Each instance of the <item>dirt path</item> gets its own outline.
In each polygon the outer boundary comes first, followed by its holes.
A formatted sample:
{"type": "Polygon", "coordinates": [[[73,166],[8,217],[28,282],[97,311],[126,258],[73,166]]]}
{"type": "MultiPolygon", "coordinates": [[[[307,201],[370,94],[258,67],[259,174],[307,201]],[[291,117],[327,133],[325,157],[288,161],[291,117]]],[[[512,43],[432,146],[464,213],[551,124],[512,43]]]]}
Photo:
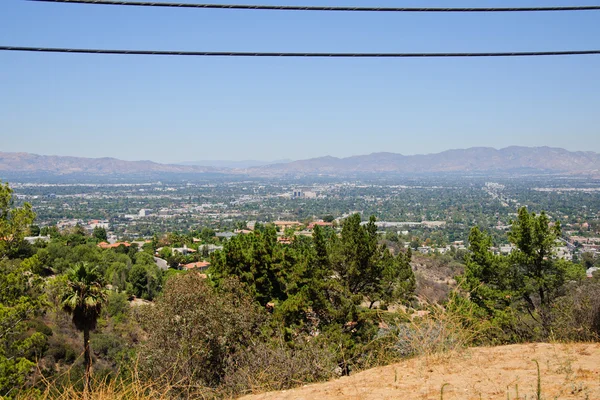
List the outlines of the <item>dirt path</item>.
{"type": "Polygon", "coordinates": [[[353,400],[416,399],[439,400],[442,386],[444,386],[443,400],[517,399],[517,389],[520,399],[536,400],[537,382],[537,366],[532,360],[538,360],[541,374],[542,398],[546,400],[559,399],[600,399],[600,344],[527,344],[485,348],[473,348],[452,357],[423,357],[384,367],[368,370],[352,376],[320,384],[309,385],[291,390],[247,396],[243,400],[337,400],[346,399],[353,400]]]}

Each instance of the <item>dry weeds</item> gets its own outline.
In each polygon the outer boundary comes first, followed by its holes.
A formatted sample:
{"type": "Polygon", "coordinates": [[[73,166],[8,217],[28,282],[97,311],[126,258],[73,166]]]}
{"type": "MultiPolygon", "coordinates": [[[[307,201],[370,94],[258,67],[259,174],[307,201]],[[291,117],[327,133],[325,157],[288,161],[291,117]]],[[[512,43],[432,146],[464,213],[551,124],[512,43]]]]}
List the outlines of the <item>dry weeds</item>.
{"type": "Polygon", "coordinates": [[[600,399],[600,344],[526,344],[484,348],[473,348],[460,352],[448,353],[442,356],[431,355],[423,356],[392,365],[365,371],[352,376],[325,383],[306,386],[292,390],[247,396],[243,400],[270,400],[277,399],[288,400],[317,399],[330,400],[353,399],[362,400],[409,399],[428,400],[439,399],[443,385],[443,400],[518,399],[537,399],[537,368],[534,359],[540,364],[542,399],[600,399]]]}

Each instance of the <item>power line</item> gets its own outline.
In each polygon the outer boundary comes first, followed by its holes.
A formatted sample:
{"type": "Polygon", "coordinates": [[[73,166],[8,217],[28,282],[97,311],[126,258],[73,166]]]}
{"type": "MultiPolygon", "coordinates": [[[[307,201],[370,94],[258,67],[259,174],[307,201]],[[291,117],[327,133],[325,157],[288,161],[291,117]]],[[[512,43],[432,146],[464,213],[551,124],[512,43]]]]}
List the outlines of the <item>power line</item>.
{"type": "Polygon", "coordinates": [[[420,7],[363,7],[341,6],[305,6],[283,5],[257,5],[235,4],[208,4],[178,3],[146,1],[102,0],[30,0],[28,1],[62,3],[85,4],[108,5],[131,6],[156,7],[191,8],[210,9],[262,10],[307,11],[335,11],[358,12],[468,12],[532,12],[555,11],[587,11],[600,10],[600,5],[586,6],[567,6],[545,7],[504,7],[470,8],[420,7]]]}
{"type": "Polygon", "coordinates": [[[322,58],[435,58],[500,57],[558,56],[589,55],[600,55],[600,50],[540,51],[514,52],[468,52],[446,53],[339,53],[317,52],[234,52],[212,51],[173,51],[151,50],[124,50],[102,49],[56,48],[10,46],[0,46],[0,51],[34,52],[53,53],[94,54],[131,55],[181,56],[228,57],[299,57],[322,58]]]}

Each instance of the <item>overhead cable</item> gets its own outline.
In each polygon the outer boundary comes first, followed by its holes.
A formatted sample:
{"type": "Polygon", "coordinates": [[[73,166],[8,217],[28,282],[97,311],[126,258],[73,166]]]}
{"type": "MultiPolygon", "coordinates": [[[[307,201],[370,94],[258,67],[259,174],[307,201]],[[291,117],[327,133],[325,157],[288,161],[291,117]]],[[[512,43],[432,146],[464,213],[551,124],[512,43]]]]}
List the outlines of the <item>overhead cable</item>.
{"type": "Polygon", "coordinates": [[[465,13],[478,12],[535,12],[558,11],[587,11],[600,10],[600,5],[582,6],[559,6],[537,7],[488,7],[484,8],[462,7],[376,7],[372,6],[368,7],[340,6],[310,6],[288,5],[262,5],[240,4],[202,4],[147,1],[105,0],[30,0],[28,1],[60,3],[106,5],[129,6],[153,7],[191,8],[210,9],[262,10],[303,11],[333,11],[356,12],[457,12],[465,13]]]}
{"type": "Polygon", "coordinates": [[[67,48],[28,47],[18,46],[0,46],[0,51],[59,53],[88,54],[137,55],[176,56],[230,57],[285,57],[334,58],[441,58],[516,57],[549,56],[600,55],[600,50],[583,50],[547,51],[501,52],[462,52],[428,53],[349,53],[345,52],[339,53],[317,52],[239,52],[217,51],[175,51],[153,50],[129,50],[97,49],[67,48]]]}

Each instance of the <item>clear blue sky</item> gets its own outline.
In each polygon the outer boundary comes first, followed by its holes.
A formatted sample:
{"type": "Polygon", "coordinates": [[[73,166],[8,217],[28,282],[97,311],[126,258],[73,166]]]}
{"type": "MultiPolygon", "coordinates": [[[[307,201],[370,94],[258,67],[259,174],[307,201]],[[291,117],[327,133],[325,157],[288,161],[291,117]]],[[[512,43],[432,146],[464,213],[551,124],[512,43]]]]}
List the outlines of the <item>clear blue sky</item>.
{"type": "MultiPolygon", "coordinates": [[[[481,59],[262,59],[45,54],[0,52],[0,150],[93,157],[111,156],[129,160],[146,159],[169,162],[210,159],[298,159],[325,155],[344,156],[384,151],[413,154],[476,146],[545,145],[600,152],[600,56],[481,59]]],[[[0,44],[5,45],[131,49],[263,51],[399,52],[571,50],[600,48],[600,11],[558,13],[482,14],[418,14],[200,10],[33,3],[20,0],[0,0],[0,44]]],[[[251,3],[278,4],[417,6],[449,6],[449,1],[358,1],[259,0],[251,3]]],[[[572,1],[464,1],[451,6],[572,5],[572,1]]],[[[580,0],[579,5],[599,3],[580,0]]]]}

